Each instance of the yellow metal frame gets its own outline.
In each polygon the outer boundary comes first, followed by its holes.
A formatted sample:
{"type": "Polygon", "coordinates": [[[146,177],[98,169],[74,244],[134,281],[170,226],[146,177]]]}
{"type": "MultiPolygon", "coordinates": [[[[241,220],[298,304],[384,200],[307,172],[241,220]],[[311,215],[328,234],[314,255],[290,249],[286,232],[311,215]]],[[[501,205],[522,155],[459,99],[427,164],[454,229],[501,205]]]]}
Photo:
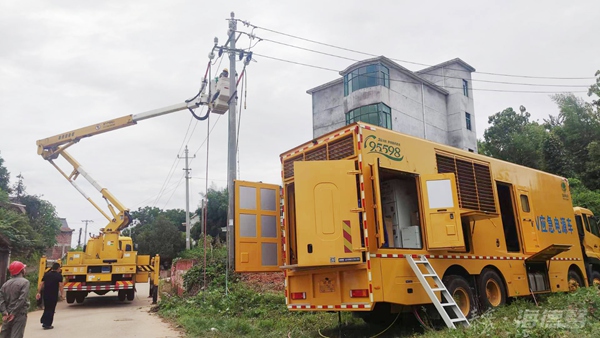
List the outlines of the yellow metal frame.
{"type": "Polygon", "coordinates": [[[235,268],[236,272],[245,272],[249,271],[266,272],[280,271],[280,267],[283,263],[281,257],[282,250],[281,245],[280,202],[281,200],[280,187],[277,185],[242,181],[235,181],[235,203],[234,232],[236,252],[235,253],[235,268]],[[240,234],[241,214],[254,216],[256,224],[255,233],[254,237],[245,236],[244,238],[240,234]],[[264,265],[263,262],[262,244],[277,244],[276,255],[277,253],[277,265],[264,265]],[[243,187],[255,189],[255,208],[242,208],[240,201],[240,189],[243,187]],[[276,221],[276,237],[262,237],[262,216],[268,216],[275,217],[276,221]],[[273,205],[273,210],[262,209],[261,204],[261,189],[273,190],[275,194],[275,205],[273,205]]]}

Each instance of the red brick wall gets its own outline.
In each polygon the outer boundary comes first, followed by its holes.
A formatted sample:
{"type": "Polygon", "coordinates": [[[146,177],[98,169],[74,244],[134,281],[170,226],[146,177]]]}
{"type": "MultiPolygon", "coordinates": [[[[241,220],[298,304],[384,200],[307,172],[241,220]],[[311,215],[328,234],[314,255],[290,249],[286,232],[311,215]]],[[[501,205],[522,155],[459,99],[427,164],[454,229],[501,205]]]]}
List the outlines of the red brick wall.
{"type": "Polygon", "coordinates": [[[61,232],[57,237],[57,244],[62,245],[68,245],[70,248],[71,244],[72,236],[72,232],[61,232]]]}
{"type": "Polygon", "coordinates": [[[173,264],[172,263],[171,272],[171,284],[174,291],[175,289],[179,296],[183,295],[185,290],[183,286],[183,276],[188,270],[194,266],[197,262],[196,260],[186,259],[182,259],[173,264]]]}
{"type": "MultiPolygon", "coordinates": [[[[63,253],[63,247],[62,245],[58,246],[58,245],[47,250],[46,255],[48,259],[52,260],[56,260],[61,258],[63,253]]],[[[65,253],[69,251],[70,247],[70,245],[64,247],[64,251],[65,253]]]]}
{"type": "Polygon", "coordinates": [[[67,232],[62,232],[57,235],[57,244],[51,248],[48,249],[46,253],[47,258],[52,260],[56,260],[61,258],[63,253],[63,246],[64,248],[64,253],[68,252],[71,247],[72,233],[71,231],[67,232]]]}

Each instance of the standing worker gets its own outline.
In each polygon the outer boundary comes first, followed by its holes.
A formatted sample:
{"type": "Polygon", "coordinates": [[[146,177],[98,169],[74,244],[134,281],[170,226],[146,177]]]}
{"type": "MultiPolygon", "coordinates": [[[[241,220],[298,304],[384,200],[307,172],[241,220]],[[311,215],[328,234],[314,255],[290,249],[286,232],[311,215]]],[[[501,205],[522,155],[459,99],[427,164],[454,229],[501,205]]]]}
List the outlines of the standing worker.
{"type": "Polygon", "coordinates": [[[59,299],[59,292],[61,300],[63,297],[63,277],[59,271],[60,267],[60,263],[53,263],[51,270],[44,275],[42,279],[42,283],[39,285],[36,299],[40,299],[42,288],[43,292],[44,311],[41,319],[42,327],[45,329],[53,329],[52,325],[54,317],[56,305],[59,299]]]}
{"type": "Polygon", "coordinates": [[[9,266],[9,271],[12,277],[11,279],[4,283],[0,289],[0,310],[2,313],[3,324],[0,333],[0,338],[21,338],[23,337],[27,319],[27,314],[29,306],[29,298],[28,298],[30,282],[24,278],[26,265],[19,261],[14,261],[9,266]]]}

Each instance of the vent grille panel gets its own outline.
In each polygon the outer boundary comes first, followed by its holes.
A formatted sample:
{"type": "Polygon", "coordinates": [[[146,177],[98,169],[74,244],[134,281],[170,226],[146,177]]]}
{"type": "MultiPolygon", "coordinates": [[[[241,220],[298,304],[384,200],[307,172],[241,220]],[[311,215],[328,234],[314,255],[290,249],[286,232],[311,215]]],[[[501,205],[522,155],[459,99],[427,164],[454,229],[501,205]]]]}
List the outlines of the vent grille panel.
{"type": "Polygon", "coordinates": [[[469,209],[487,212],[496,213],[496,209],[489,165],[480,164],[467,160],[436,154],[436,160],[438,169],[438,173],[454,173],[456,177],[457,183],[459,204],[461,208],[469,209]]]}
{"type": "Polygon", "coordinates": [[[294,177],[294,161],[314,161],[337,160],[344,159],[355,155],[354,133],[349,133],[348,135],[331,141],[332,142],[322,144],[318,147],[299,154],[294,157],[284,160],[283,165],[283,171],[284,179],[288,179],[294,177]]]}
{"type": "Polygon", "coordinates": [[[351,134],[347,136],[338,140],[336,140],[328,144],[329,152],[329,160],[337,160],[346,158],[354,155],[354,148],[353,135],[351,134]]]}
{"type": "Polygon", "coordinates": [[[305,156],[305,160],[308,161],[320,161],[327,160],[327,148],[325,147],[320,147],[320,148],[306,152],[305,156]]]}

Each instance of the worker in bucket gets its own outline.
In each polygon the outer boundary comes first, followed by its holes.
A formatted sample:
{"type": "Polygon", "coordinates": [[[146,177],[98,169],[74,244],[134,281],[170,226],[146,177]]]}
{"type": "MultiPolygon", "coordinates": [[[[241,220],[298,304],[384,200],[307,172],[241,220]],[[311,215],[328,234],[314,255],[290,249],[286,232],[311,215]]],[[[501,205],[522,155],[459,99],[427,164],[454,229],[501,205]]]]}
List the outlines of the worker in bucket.
{"type": "Polygon", "coordinates": [[[229,73],[227,68],[224,68],[219,76],[219,80],[221,78],[228,78],[228,73],[229,73]]]}
{"type": "Polygon", "coordinates": [[[23,338],[25,329],[27,321],[27,314],[29,306],[29,292],[30,282],[24,278],[26,271],[26,265],[19,261],[13,261],[9,266],[9,271],[12,277],[1,286],[0,291],[0,310],[2,314],[3,323],[0,333],[0,338],[23,338]]]}

